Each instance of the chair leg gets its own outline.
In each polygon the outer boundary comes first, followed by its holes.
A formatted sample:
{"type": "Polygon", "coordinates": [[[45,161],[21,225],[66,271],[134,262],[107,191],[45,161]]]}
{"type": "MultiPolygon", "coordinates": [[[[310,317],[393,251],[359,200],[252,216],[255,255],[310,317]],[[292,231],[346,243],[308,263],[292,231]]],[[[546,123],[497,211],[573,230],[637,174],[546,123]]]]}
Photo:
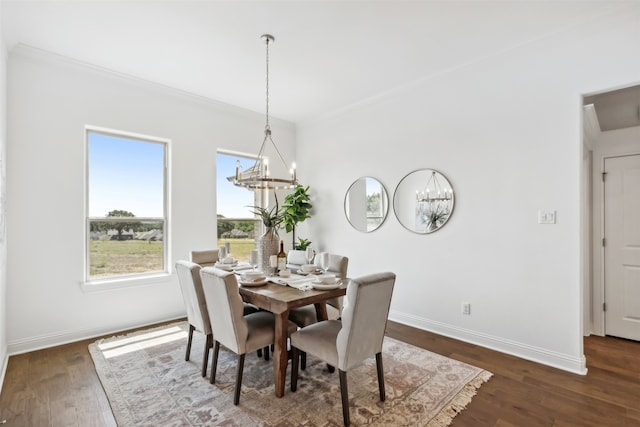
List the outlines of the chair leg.
{"type": "Polygon", "coordinates": [[[202,377],[205,377],[208,365],[209,353],[210,350],[213,346],[213,335],[209,333],[206,337],[206,341],[204,351],[202,366],[202,377]]]}
{"type": "Polygon", "coordinates": [[[245,358],[245,354],[241,354],[243,355],[239,355],[238,361],[236,381],[234,401],[234,405],[238,405],[239,403],[240,394],[242,381],[244,362],[245,358]]]}
{"type": "Polygon", "coordinates": [[[269,350],[269,346],[266,346],[263,348],[264,358],[265,361],[269,361],[270,355],[269,350]]]}
{"type": "Polygon", "coordinates": [[[339,374],[341,393],[342,405],[344,426],[350,426],[349,407],[348,389],[347,382],[347,373],[339,369],[339,374]]]}
{"type": "Polygon", "coordinates": [[[216,339],[214,346],[214,349],[212,361],[212,366],[211,370],[210,383],[213,384],[215,383],[215,378],[216,374],[218,357],[220,344],[216,339]]]}
{"type": "Polygon", "coordinates": [[[299,355],[301,352],[297,348],[293,347],[291,349],[292,364],[291,379],[291,391],[294,392],[297,390],[298,371],[299,359],[299,355]]]}
{"type": "Polygon", "coordinates": [[[189,327],[188,340],[187,344],[185,357],[185,361],[189,361],[192,341],[193,335],[195,328],[194,326],[190,324],[189,327]]]}
{"type": "Polygon", "coordinates": [[[384,379],[383,368],[382,357],[381,353],[377,353],[376,355],[377,375],[379,388],[380,400],[385,402],[386,397],[384,379]]]}
{"type": "Polygon", "coordinates": [[[306,366],[307,356],[306,352],[302,351],[300,353],[300,369],[302,370],[306,370],[306,366]]]}
{"type": "Polygon", "coordinates": [[[258,349],[257,352],[257,356],[258,358],[262,358],[263,356],[262,349],[258,349]]]}

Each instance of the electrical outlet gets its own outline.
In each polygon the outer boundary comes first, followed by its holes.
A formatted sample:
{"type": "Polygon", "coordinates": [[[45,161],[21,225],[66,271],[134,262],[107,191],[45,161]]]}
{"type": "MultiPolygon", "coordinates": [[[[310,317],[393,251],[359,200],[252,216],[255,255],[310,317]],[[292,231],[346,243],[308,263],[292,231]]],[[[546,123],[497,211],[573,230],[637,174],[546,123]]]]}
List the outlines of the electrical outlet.
{"type": "Polygon", "coordinates": [[[466,315],[470,315],[470,303],[463,302],[462,305],[462,314],[466,315]]]}
{"type": "Polygon", "coordinates": [[[538,213],[538,223],[541,224],[555,224],[556,222],[556,210],[548,211],[539,210],[538,213]]]}

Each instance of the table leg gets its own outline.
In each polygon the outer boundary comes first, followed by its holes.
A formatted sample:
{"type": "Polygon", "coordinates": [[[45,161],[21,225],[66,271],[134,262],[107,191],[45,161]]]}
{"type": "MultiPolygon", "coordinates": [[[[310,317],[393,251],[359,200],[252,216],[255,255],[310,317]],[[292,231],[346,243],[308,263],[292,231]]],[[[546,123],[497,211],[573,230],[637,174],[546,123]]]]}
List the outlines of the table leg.
{"type": "Polygon", "coordinates": [[[314,304],[316,312],[317,319],[318,321],[327,320],[328,316],[325,302],[320,302],[322,303],[318,303],[314,304]]]}
{"type": "Polygon", "coordinates": [[[273,364],[275,392],[276,397],[282,397],[284,393],[288,361],[287,340],[289,310],[282,313],[274,313],[275,317],[275,336],[273,358],[273,364]]]}

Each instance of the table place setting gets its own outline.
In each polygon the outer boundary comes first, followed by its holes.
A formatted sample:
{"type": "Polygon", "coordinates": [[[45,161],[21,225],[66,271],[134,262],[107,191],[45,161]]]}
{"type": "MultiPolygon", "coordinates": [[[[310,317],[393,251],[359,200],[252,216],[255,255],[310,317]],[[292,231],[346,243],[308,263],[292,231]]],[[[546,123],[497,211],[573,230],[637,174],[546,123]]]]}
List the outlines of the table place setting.
{"type": "Polygon", "coordinates": [[[262,271],[258,271],[252,270],[254,271],[247,271],[241,274],[238,281],[240,285],[245,286],[260,286],[264,285],[269,281],[262,271]]]}
{"type": "Polygon", "coordinates": [[[229,259],[232,261],[228,261],[229,257],[228,256],[225,260],[219,261],[214,264],[214,267],[222,270],[229,271],[237,272],[245,270],[249,270],[253,267],[249,264],[244,262],[240,262],[232,258],[229,259]]]}
{"type": "Polygon", "coordinates": [[[323,274],[314,277],[311,282],[312,288],[319,290],[330,290],[335,289],[342,285],[342,281],[333,274],[323,274]]]}
{"type": "Polygon", "coordinates": [[[342,281],[332,274],[325,274],[309,277],[296,274],[290,274],[285,277],[281,276],[268,277],[267,280],[284,286],[289,286],[304,291],[313,289],[322,290],[330,290],[335,289],[342,285],[342,281]]]}
{"type": "Polygon", "coordinates": [[[225,247],[221,247],[220,252],[220,256],[219,260],[215,263],[214,267],[218,268],[223,270],[230,271],[238,265],[238,260],[228,255],[221,249],[225,247]]]}
{"type": "Polygon", "coordinates": [[[252,268],[257,265],[257,252],[255,255],[256,260],[250,259],[250,262],[241,262],[237,259],[232,256],[230,250],[230,243],[226,242],[224,245],[219,247],[218,252],[218,256],[219,258],[214,265],[214,267],[227,271],[231,271],[236,272],[252,268]]]}
{"type": "Polygon", "coordinates": [[[321,274],[325,271],[318,267],[314,264],[302,264],[298,270],[296,270],[296,274],[300,275],[301,276],[306,276],[312,274],[321,274]]]}

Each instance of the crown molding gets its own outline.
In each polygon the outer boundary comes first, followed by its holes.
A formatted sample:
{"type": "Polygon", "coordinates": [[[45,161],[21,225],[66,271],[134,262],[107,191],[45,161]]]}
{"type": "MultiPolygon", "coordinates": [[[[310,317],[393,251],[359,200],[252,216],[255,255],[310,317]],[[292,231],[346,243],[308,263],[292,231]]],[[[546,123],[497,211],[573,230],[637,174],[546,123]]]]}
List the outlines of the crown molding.
{"type": "MultiPolygon", "coordinates": [[[[245,117],[249,119],[263,121],[265,114],[233,105],[194,93],[118,71],[99,65],[83,61],[57,53],[22,43],[18,43],[8,53],[8,58],[17,57],[80,69],[100,74],[106,77],[124,80],[131,84],[168,95],[178,97],[191,102],[195,102],[226,113],[245,117]]],[[[270,117],[270,124],[285,128],[296,129],[295,123],[286,120],[270,117]]]]}

